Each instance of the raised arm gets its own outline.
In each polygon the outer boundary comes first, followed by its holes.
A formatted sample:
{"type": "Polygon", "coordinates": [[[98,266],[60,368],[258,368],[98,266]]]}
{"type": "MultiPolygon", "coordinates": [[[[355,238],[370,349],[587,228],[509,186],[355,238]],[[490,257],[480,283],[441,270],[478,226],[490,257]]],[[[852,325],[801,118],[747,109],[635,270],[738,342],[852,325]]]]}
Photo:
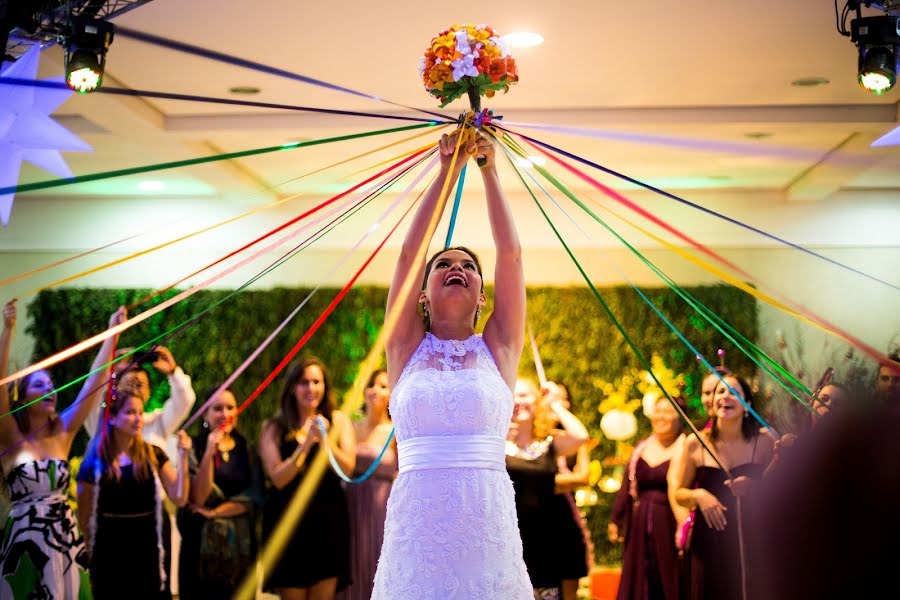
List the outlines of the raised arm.
{"type": "Polygon", "coordinates": [[[580,420],[562,405],[560,389],[554,382],[547,382],[542,392],[546,394],[549,400],[549,406],[559,421],[562,431],[554,432],[553,439],[554,449],[558,455],[569,456],[575,453],[589,438],[588,431],[580,420]]]}
{"type": "MultiPolygon", "coordinates": [[[[79,429],[105,392],[107,388],[104,384],[110,377],[110,367],[101,368],[111,361],[114,347],[118,336],[111,336],[103,342],[91,367],[92,374],[85,381],[81,390],[72,406],[60,415],[64,430],[68,436],[70,445],[79,429]]],[[[127,319],[127,313],[125,307],[120,307],[111,317],[109,321],[109,328],[119,325],[127,319]]]]}
{"type": "Polygon", "coordinates": [[[481,170],[485,188],[488,216],[496,249],[494,309],[485,326],[484,339],[492,353],[499,371],[511,389],[515,386],[518,366],[524,341],[526,295],[520,242],[511,212],[502,190],[496,169],[494,144],[487,138],[479,135],[476,154],[486,157],[481,170]]]}
{"type": "Polygon", "coordinates": [[[204,453],[195,472],[192,476],[190,490],[190,503],[200,506],[204,505],[214,485],[214,462],[218,447],[218,443],[222,438],[224,434],[223,430],[217,428],[209,433],[204,453]]]}
{"type": "Polygon", "coordinates": [[[145,435],[152,433],[163,439],[168,437],[177,431],[179,426],[184,422],[196,400],[196,395],[192,387],[191,378],[179,367],[170,351],[161,345],[155,348],[159,358],[151,365],[159,372],[165,375],[169,384],[171,392],[170,397],[161,408],[144,415],[144,425],[145,435]]]}
{"type": "Polygon", "coordinates": [[[468,156],[467,150],[474,150],[474,145],[469,148],[458,147],[458,133],[442,136],[439,146],[441,166],[438,174],[420,202],[401,248],[388,294],[387,312],[394,310],[401,311],[396,326],[389,332],[385,342],[390,382],[392,388],[400,372],[424,335],[425,327],[417,311],[420,286],[424,274],[426,243],[423,252],[418,252],[424,238],[431,241],[441,214],[435,215],[436,210],[442,214],[447,198],[456,182],[468,156]],[[407,297],[401,298],[401,287],[408,276],[412,278],[413,285],[407,297]],[[446,186],[446,192],[441,199],[441,192],[446,186]],[[455,151],[457,160],[452,160],[455,151]]]}
{"type": "MultiPolygon", "coordinates": [[[[17,318],[16,299],[11,299],[3,306],[3,328],[0,334],[0,378],[5,378],[8,372],[12,334],[17,318]]],[[[0,445],[4,449],[8,448],[19,441],[22,436],[13,417],[11,415],[0,418],[0,445]]],[[[7,415],[12,409],[7,386],[3,384],[0,388],[0,414],[7,415]]]]}
{"type": "Polygon", "coordinates": [[[565,457],[558,457],[559,470],[555,478],[555,493],[559,494],[572,492],[578,489],[589,485],[590,467],[590,460],[588,446],[583,444],[578,448],[576,461],[574,467],[571,471],[561,468],[567,466],[565,457]]]}

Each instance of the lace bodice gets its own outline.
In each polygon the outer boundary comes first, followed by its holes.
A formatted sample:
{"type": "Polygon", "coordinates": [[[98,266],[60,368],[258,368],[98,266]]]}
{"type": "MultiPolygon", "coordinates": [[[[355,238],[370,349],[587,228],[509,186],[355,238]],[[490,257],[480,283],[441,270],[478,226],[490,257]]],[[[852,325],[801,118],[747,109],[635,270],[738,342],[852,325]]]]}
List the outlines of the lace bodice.
{"type": "Polygon", "coordinates": [[[425,337],[406,365],[392,393],[390,410],[398,442],[422,436],[487,435],[505,438],[511,417],[513,401],[511,391],[501,376],[485,343],[480,335],[474,335],[465,340],[442,340],[427,332],[425,337]]]}
{"type": "Polygon", "coordinates": [[[428,332],[408,362],[392,392],[390,408],[398,442],[400,472],[389,497],[383,545],[371,600],[533,600],[532,590],[523,558],[512,484],[505,469],[503,447],[513,408],[512,392],[502,378],[482,337],[474,335],[465,340],[440,340],[428,332]]]}

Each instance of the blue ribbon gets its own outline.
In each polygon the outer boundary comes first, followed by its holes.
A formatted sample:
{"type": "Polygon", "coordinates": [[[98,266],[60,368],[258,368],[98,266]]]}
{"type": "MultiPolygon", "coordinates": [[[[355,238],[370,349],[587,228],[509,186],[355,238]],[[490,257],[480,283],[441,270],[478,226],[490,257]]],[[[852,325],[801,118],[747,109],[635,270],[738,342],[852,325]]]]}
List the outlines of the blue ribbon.
{"type": "MultiPolygon", "coordinates": [[[[393,427],[391,432],[381,451],[374,461],[370,466],[363,474],[356,478],[350,478],[342,470],[327,443],[324,443],[329,459],[331,466],[337,475],[344,481],[351,484],[355,484],[363,482],[370,477],[380,463],[384,455],[391,443],[394,437],[395,430],[393,427]]],[[[319,414],[318,419],[318,423],[322,433],[323,437],[327,436],[326,425],[323,417],[319,414]]]]}

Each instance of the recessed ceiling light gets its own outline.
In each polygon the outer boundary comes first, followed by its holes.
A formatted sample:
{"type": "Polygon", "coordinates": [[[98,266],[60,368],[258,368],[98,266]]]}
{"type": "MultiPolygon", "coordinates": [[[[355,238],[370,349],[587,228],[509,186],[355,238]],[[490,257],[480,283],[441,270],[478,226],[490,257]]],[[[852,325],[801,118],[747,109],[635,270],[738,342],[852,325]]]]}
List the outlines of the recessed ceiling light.
{"type": "Polygon", "coordinates": [[[242,94],[249,95],[256,94],[260,93],[261,89],[259,87],[251,86],[235,86],[228,89],[231,94],[242,94]]]}
{"type": "Polygon", "coordinates": [[[744,134],[746,138],[755,139],[763,139],[771,137],[774,135],[770,132],[748,132],[744,134]]]}
{"type": "Polygon", "coordinates": [[[512,32],[501,37],[509,47],[520,48],[532,47],[540,45],[544,42],[544,38],[540,34],[531,32],[512,32]]]}
{"type": "Polygon", "coordinates": [[[540,156],[530,156],[526,157],[515,157],[515,163],[518,167],[523,168],[531,168],[534,166],[542,166],[546,164],[546,159],[540,156]]]}
{"type": "Polygon", "coordinates": [[[137,186],[139,190],[151,192],[164,190],[166,186],[164,182],[155,180],[149,180],[145,181],[139,182],[137,186]]]}
{"type": "Polygon", "coordinates": [[[814,76],[812,77],[806,77],[795,79],[791,84],[792,86],[801,87],[812,87],[825,85],[831,82],[828,79],[823,77],[814,76]]]}

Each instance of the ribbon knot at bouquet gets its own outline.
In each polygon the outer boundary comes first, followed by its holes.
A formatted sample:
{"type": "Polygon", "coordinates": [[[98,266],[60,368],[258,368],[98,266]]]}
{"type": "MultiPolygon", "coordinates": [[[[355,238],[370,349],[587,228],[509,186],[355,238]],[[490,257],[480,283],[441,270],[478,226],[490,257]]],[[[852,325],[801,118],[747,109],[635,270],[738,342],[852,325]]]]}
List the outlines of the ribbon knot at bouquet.
{"type": "Polygon", "coordinates": [[[480,112],[480,96],[493,97],[498,90],[507,91],[510,86],[518,81],[517,66],[503,40],[492,28],[485,25],[454,25],[434,38],[421,60],[420,73],[426,90],[441,101],[442,108],[464,94],[468,95],[473,111],[480,112]]]}

